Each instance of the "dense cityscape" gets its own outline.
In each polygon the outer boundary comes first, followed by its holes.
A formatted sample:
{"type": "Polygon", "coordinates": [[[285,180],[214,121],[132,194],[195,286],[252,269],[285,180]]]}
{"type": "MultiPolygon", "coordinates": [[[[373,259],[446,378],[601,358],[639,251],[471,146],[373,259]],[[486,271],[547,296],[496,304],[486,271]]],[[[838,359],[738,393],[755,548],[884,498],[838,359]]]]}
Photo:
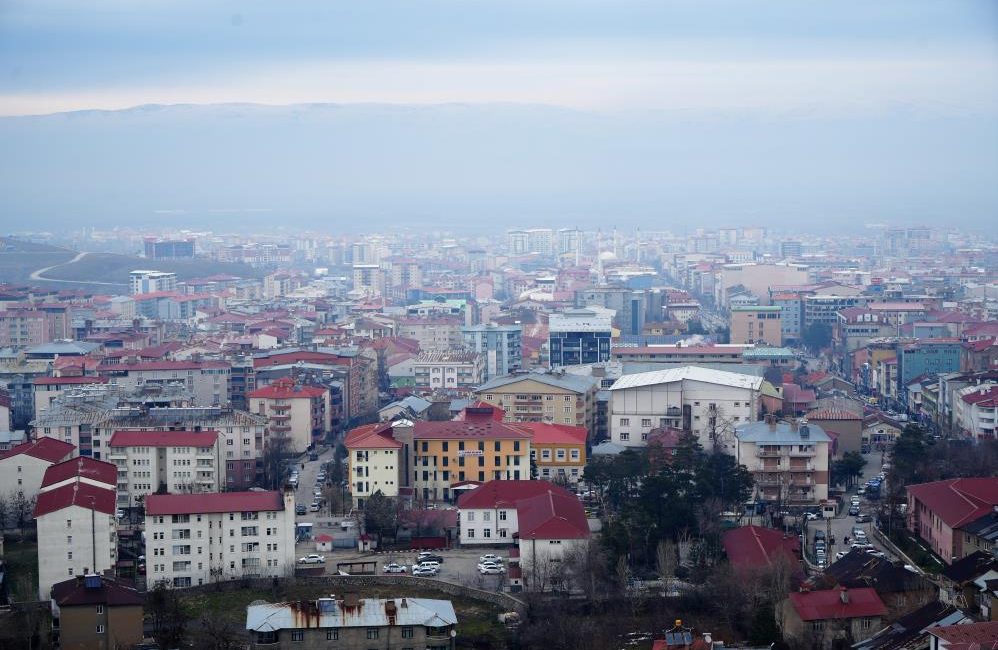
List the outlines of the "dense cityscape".
{"type": "Polygon", "coordinates": [[[5,644],[28,638],[30,647],[341,647],[525,648],[821,647],[896,648],[949,642],[946,633],[992,635],[998,571],[998,442],[998,242],[949,229],[869,225],[861,236],[820,237],[740,227],[673,232],[524,228],[478,237],[439,233],[338,236],[317,233],[240,235],[206,231],[121,229],[7,236],[0,254],[28,280],[0,286],[0,382],[3,386],[0,440],[0,515],[4,522],[5,644]]]}

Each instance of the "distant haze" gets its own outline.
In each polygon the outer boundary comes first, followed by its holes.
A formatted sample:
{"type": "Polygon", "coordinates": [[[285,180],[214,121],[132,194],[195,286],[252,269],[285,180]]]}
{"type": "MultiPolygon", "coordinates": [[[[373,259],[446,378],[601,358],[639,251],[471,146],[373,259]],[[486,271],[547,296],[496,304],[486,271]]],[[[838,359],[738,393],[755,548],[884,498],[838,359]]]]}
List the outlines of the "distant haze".
{"type": "Polygon", "coordinates": [[[870,221],[993,226],[998,200],[998,127],[990,116],[905,107],[833,117],[814,111],[744,115],[703,111],[591,112],[544,106],[500,104],[408,106],[314,104],[284,107],[250,105],[148,106],[119,111],[96,111],[0,118],[0,224],[6,229],[93,225],[168,225],[199,227],[282,225],[355,232],[400,225],[434,225],[482,231],[527,225],[684,229],[703,225],[746,224],[801,226],[826,230],[857,227],[870,221]]]}

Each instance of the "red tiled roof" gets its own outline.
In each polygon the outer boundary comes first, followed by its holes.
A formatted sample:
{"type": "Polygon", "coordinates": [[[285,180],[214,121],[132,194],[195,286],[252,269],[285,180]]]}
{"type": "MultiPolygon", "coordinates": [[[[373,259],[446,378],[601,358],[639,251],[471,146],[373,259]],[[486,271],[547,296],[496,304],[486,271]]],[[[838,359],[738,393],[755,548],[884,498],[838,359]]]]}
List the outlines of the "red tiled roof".
{"type": "Polygon", "coordinates": [[[88,509],[92,508],[97,511],[110,515],[116,514],[116,490],[77,481],[72,483],[38,494],[34,514],[35,518],[76,505],[88,509]]]}
{"type": "Polygon", "coordinates": [[[517,501],[516,505],[518,518],[518,534],[521,539],[584,539],[589,537],[590,533],[582,504],[576,496],[563,490],[550,489],[540,494],[517,501]]]}
{"type": "Polygon", "coordinates": [[[505,423],[488,420],[458,421],[420,421],[415,423],[413,439],[530,439],[530,434],[505,423]]]}
{"type": "Polygon", "coordinates": [[[784,383],[783,388],[783,398],[784,402],[795,404],[806,404],[815,401],[815,392],[810,389],[802,389],[799,385],[792,383],[784,383]]]}
{"type": "Polygon", "coordinates": [[[82,575],[52,585],[52,596],[60,608],[78,606],[91,606],[99,604],[107,605],[111,607],[132,606],[141,607],[144,603],[144,597],[132,586],[118,579],[100,576],[101,587],[86,587],[82,575]]]}
{"type": "Polygon", "coordinates": [[[41,488],[56,484],[75,477],[88,478],[115,488],[117,481],[117,468],[114,464],[87,457],[81,456],[49,466],[44,473],[41,488]]]}
{"type": "Polygon", "coordinates": [[[987,478],[965,478],[944,480],[907,486],[908,493],[927,507],[948,526],[955,529],[988,513],[998,504],[998,476],[987,478]]]}
{"type": "Polygon", "coordinates": [[[808,412],[806,417],[810,420],[862,420],[862,415],[839,409],[819,409],[808,412]]]}
{"type": "Polygon", "coordinates": [[[505,414],[505,410],[500,407],[481,400],[475,402],[466,406],[454,419],[458,421],[475,421],[486,420],[503,421],[505,414]]]}
{"type": "Polygon", "coordinates": [[[961,396],[961,400],[966,403],[986,407],[993,407],[998,399],[998,383],[979,387],[973,391],[961,396]]]}
{"type": "Polygon", "coordinates": [[[799,561],[799,545],[797,536],[789,536],[778,530],[752,526],[743,526],[726,531],[722,538],[722,543],[731,565],[736,568],[764,568],[772,565],[777,556],[783,555],[795,563],[799,561]]]}
{"type": "Polygon", "coordinates": [[[166,431],[116,430],[111,437],[108,446],[113,447],[130,447],[134,446],[165,447],[187,446],[194,447],[210,447],[214,446],[219,436],[218,432],[213,430],[197,431],[180,430],[166,431]]]}
{"type": "Polygon", "coordinates": [[[166,360],[154,361],[142,362],[131,364],[102,364],[97,367],[98,372],[117,371],[125,370],[130,371],[161,371],[184,370],[200,370],[204,365],[199,362],[166,360]]]}
{"type": "Polygon", "coordinates": [[[532,437],[532,444],[568,444],[585,445],[587,437],[587,431],[585,427],[548,423],[516,423],[509,426],[527,431],[532,437]]]}
{"type": "Polygon", "coordinates": [[[108,378],[104,377],[88,376],[62,376],[60,377],[39,377],[34,379],[32,383],[35,385],[66,385],[108,383],[108,378]]]}
{"type": "Polygon", "coordinates": [[[837,620],[860,617],[882,616],[886,614],[886,607],[873,588],[864,588],[850,589],[841,588],[807,592],[794,592],[789,595],[792,606],[802,621],[837,620]],[[844,600],[842,594],[846,595],[844,600]]]}
{"type": "Polygon", "coordinates": [[[318,397],[322,397],[325,393],[326,389],[315,386],[303,386],[297,385],[289,378],[281,378],[269,385],[255,390],[248,394],[248,398],[277,399],[309,399],[318,397]]]}
{"type": "Polygon", "coordinates": [[[26,442],[12,448],[0,455],[0,461],[18,455],[28,455],[52,463],[60,462],[75,449],[74,445],[51,437],[44,436],[34,441],[26,442]]]}
{"type": "Polygon", "coordinates": [[[545,480],[493,480],[482,484],[477,488],[464,493],[459,498],[457,504],[459,509],[491,509],[504,506],[513,507],[517,501],[542,494],[550,490],[559,491],[566,495],[575,497],[568,491],[545,480]]]}
{"type": "Polygon", "coordinates": [[[200,514],[213,513],[270,511],[283,510],[283,499],[281,493],[276,491],[246,491],[238,492],[191,494],[152,494],[145,498],[146,515],[200,514]]]}
{"type": "Polygon", "coordinates": [[[402,447],[402,443],[393,438],[391,423],[366,424],[356,428],[347,433],[344,443],[347,449],[364,448],[383,448],[397,449],[402,447]]]}
{"type": "Polygon", "coordinates": [[[947,642],[945,647],[949,650],[991,650],[998,649],[998,620],[973,623],[941,626],[927,630],[929,634],[947,642]]]}

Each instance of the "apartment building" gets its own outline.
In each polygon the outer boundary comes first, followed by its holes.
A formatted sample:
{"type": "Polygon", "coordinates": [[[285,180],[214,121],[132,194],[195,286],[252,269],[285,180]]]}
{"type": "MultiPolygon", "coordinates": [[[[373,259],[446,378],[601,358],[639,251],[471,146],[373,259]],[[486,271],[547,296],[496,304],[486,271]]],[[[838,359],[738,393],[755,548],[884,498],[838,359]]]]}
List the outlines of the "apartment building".
{"type": "Polygon", "coordinates": [[[392,423],[365,424],[348,432],[344,443],[347,450],[347,473],[350,484],[350,493],[355,507],[362,508],[366,500],[373,494],[380,491],[386,497],[397,497],[405,475],[408,470],[405,466],[402,451],[403,443],[393,437],[392,423]]]}
{"type": "Polygon", "coordinates": [[[290,378],[285,377],[279,379],[268,385],[251,392],[247,395],[250,412],[268,418],[269,435],[276,437],[285,437],[289,439],[292,449],[299,452],[312,447],[317,441],[321,441],[329,430],[329,390],[322,386],[300,385],[290,378]]]}
{"type": "Polygon", "coordinates": [[[596,425],[596,395],[600,379],[557,372],[522,372],[495,378],[476,388],[473,397],[503,409],[505,422],[546,422],[585,427],[592,435],[596,425]]]}
{"type": "Polygon", "coordinates": [[[730,310],[730,339],[734,344],[763,343],[776,347],[782,346],[783,342],[781,321],[782,313],[782,306],[733,306],[730,310]]]}
{"type": "Polygon", "coordinates": [[[987,384],[978,386],[970,386],[958,392],[959,399],[954,402],[954,411],[956,428],[964,435],[977,439],[994,439],[998,430],[998,384],[987,384]]]}
{"type": "Polygon", "coordinates": [[[0,455],[0,496],[9,499],[21,492],[29,501],[39,492],[45,472],[53,465],[69,459],[73,455],[74,445],[53,438],[41,437],[41,438],[18,445],[0,455]]]}
{"type": "Polygon", "coordinates": [[[426,501],[449,501],[456,497],[452,485],[466,481],[483,482],[496,479],[517,480],[530,478],[530,434],[520,429],[495,420],[490,415],[480,419],[426,422],[416,422],[413,431],[412,482],[416,495],[426,501]]]}
{"type": "Polygon", "coordinates": [[[610,387],[610,437],[613,442],[625,446],[646,446],[648,434],[655,428],[670,427],[692,432],[706,448],[735,453],[734,431],[741,423],[754,421],[760,409],[761,377],[691,366],[683,367],[639,373],[623,376],[610,387]]]}
{"type": "Polygon", "coordinates": [[[621,362],[705,364],[729,363],[738,364],[743,362],[743,355],[748,350],[753,349],[753,345],[735,344],[688,345],[676,344],[659,344],[647,346],[627,347],[618,347],[613,349],[611,356],[614,361],[621,362]]]}
{"type": "Polygon", "coordinates": [[[560,424],[536,423],[521,423],[513,426],[529,433],[531,437],[531,458],[537,467],[537,478],[544,480],[553,480],[570,484],[576,484],[582,479],[587,458],[586,453],[587,430],[583,427],[560,424]]]}
{"type": "Polygon", "coordinates": [[[972,537],[961,532],[964,527],[994,512],[998,504],[998,477],[977,477],[944,480],[907,486],[907,527],[913,533],[921,537],[926,543],[947,565],[966,555],[963,547],[965,542],[970,542],[972,537]]]}
{"type": "Polygon", "coordinates": [[[751,471],[755,480],[756,500],[770,502],[779,505],[818,505],[828,497],[830,447],[831,439],[821,428],[804,421],[777,421],[774,416],[768,415],[765,421],[744,423],[737,427],[736,434],[737,445],[735,454],[737,462],[751,471]]]}
{"type": "Polygon", "coordinates": [[[68,338],[70,334],[68,319],[65,314],[67,307],[63,305],[61,314],[35,307],[10,307],[0,311],[0,347],[6,347],[23,348],[41,345],[59,339],[68,338]]]}
{"type": "Polygon", "coordinates": [[[150,270],[135,270],[130,273],[130,291],[131,295],[166,292],[173,292],[177,290],[177,279],[175,273],[150,270]]]}
{"type": "Polygon", "coordinates": [[[109,441],[109,452],[106,458],[118,467],[118,507],[133,507],[141,504],[149,494],[165,491],[171,493],[199,493],[220,491],[226,486],[220,436],[217,431],[195,431],[181,430],[163,431],[119,430],[113,433],[109,441]]]}
{"type": "Polygon", "coordinates": [[[488,380],[518,371],[522,366],[522,325],[498,325],[493,323],[462,327],[465,348],[482,355],[484,359],[484,379],[488,380]]]}
{"type": "Polygon", "coordinates": [[[483,355],[472,352],[425,352],[418,355],[412,362],[416,392],[431,392],[440,390],[459,393],[466,393],[471,391],[482,382],[484,371],[483,355]]]}
{"type": "Polygon", "coordinates": [[[400,319],[396,326],[396,335],[401,337],[416,340],[419,344],[419,349],[424,352],[447,352],[461,349],[463,342],[462,330],[463,320],[455,317],[423,318],[414,317],[400,319]]]}
{"type": "Polygon", "coordinates": [[[143,633],[143,606],[145,602],[144,594],[131,585],[106,576],[90,574],[76,576],[53,585],[51,593],[53,640],[64,650],[85,650],[109,648],[128,648],[138,646],[145,637],[143,633]]]}
{"type": "Polygon", "coordinates": [[[49,408],[52,402],[67,392],[74,390],[81,386],[107,383],[109,378],[90,376],[71,376],[63,377],[37,377],[32,381],[34,398],[34,418],[39,418],[44,411],[49,408]]]}
{"type": "MultiPolygon", "coordinates": [[[[94,573],[99,574],[114,568],[117,556],[116,511],[115,489],[101,480],[85,480],[83,476],[73,473],[72,461],[53,476],[51,484],[43,487],[37,498],[34,511],[38,535],[39,600],[49,600],[53,585],[75,576],[94,573]]],[[[108,472],[97,472],[91,476],[98,476],[108,472]]]]}
{"type": "Polygon", "coordinates": [[[357,598],[355,594],[341,597],[321,598],[315,601],[284,603],[269,603],[257,602],[247,607],[246,628],[250,635],[250,650],[272,650],[315,649],[333,647],[349,649],[410,650],[417,648],[429,650],[454,650],[457,618],[451,601],[406,597],[389,599],[357,598]]]}
{"type": "Polygon", "coordinates": [[[287,490],[282,493],[275,491],[255,491],[206,494],[151,494],[145,501],[146,517],[145,521],[147,576],[149,584],[163,584],[169,587],[184,587],[246,577],[269,576],[279,577],[292,575],[295,567],[295,504],[293,491],[287,490]]]}
{"type": "Polygon", "coordinates": [[[551,367],[566,366],[604,362],[609,360],[611,347],[613,310],[596,307],[572,309],[550,315],[548,324],[549,338],[549,358],[551,367]]]}
{"type": "Polygon", "coordinates": [[[165,386],[171,384],[183,384],[191,393],[194,405],[201,406],[223,405],[228,402],[230,393],[229,384],[230,365],[226,362],[217,361],[203,362],[166,360],[132,363],[103,363],[97,367],[98,375],[107,379],[111,383],[130,390],[148,386],[165,386]]]}

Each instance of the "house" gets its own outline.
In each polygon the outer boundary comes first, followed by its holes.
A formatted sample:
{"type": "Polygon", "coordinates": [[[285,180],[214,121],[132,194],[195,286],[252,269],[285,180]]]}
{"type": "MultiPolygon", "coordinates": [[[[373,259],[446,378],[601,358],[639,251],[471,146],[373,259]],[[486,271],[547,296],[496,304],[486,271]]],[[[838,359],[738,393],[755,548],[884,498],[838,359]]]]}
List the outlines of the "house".
{"type": "Polygon", "coordinates": [[[882,628],[887,609],[873,588],[850,589],[841,587],[836,589],[791,593],[777,610],[777,618],[785,637],[790,638],[814,648],[831,648],[835,643],[864,641],[882,628]]]}
{"type": "Polygon", "coordinates": [[[610,435],[613,442],[626,446],[645,446],[651,429],[669,426],[693,432],[705,447],[733,453],[735,445],[734,431],[741,423],[754,421],[759,411],[761,377],[694,366],[683,367],[624,375],[610,387],[610,435]]]}
{"type": "Polygon", "coordinates": [[[574,494],[547,481],[512,480],[494,480],[464,494],[458,500],[461,544],[466,546],[508,544],[516,545],[527,589],[544,590],[554,585],[558,577],[562,559],[589,539],[590,533],[582,504],[574,494]]]}
{"type": "Polygon", "coordinates": [[[268,385],[250,392],[247,396],[250,412],[263,416],[268,417],[268,431],[272,437],[288,438],[292,450],[300,453],[322,440],[330,428],[329,415],[331,410],[329,390],[322,386],[302,386],[289,377],[282,377],[268,385]]]}
{"type": "Polygon", "coordinates": [[[779,563],[788,563],[794,573],[798,572],[801,557],[799,538],[795,535],[788,535],[782,531],[750,525],[734,528],[724,532],[721,540],[730,565],[738,572],[748,572],[757,571],[768,572],[779,563]]]}
{"type": "Polygon", "coordinates": [[[920,536],[947,565],[964,556],[963,550],[964,536],[956,532],[961,528],[991,512],[998,504],[998,477],[951,479],[907,486],[907,513],[909,530],[920,536]]]}
{"type": "Polygon", "coordinates": [[[998,556],[998,511],[994,511],[963,526],[958,532],[964,536],[962,550],[964,556],[980,551],[998,556]]]}
{"type": "Polygon", "coordinates": [[[63,650],[89,650],[99,648],[116,648],[133,647],[144,639],[143,627],[143,613],[144,597],[132,586],[113,578],[92,574],[81,575],[53,584],[51,591],[53,636],[63,650]]]}
{"type": "Polygon", "coordinates": [[[892,621],[928,603],[936,600],[938,589],[929,579],[889,560],[871,555],[857,549],[851,551],[828,567],[813,581],[821,588],[830,588],[842,586],[852,589],[867,587],[873,588],[887,608],[887,620],[892,621]]]}
{"type": "Polygon", "coordinates": [[[973,583],[981,577],[998,577],[998,559],[993,554],[978,551],[952,563],[941,571],[939,575],[942,586],[940,590],[940,600],[958,607],[968,609],[974,607],[980,589],[973,583]]]}
{"type": "Polygon", "coordinates": [[[163,584],[169,587],[185,587],[244,577],[269,576],[278,577],[292,574],[295,566],[295,508],[293,491],[287,489],[283,493],[275,491],[254,491],[205,494],[151,494],[145,500],[145,552],[148,570],[147,579],[151,584],[163,584]]]}
{"type": "Polygon", "coordinates": [[[831,440],[820,427],[815,426],[804,420],[778,421],[774,415],[768,414],[763,422],[742,423],[736,430],[736,459],[753,473],[757,499],[778,504],[817,505],[828,498],[829,469],[831,440]]]}
{"type": "Polygon", "coordinates": [[[783,399],[782,406],[784,414],[788,415],[797,416],[807,412],[813,408],[816,400],[815,390],[811,389],[805,389],[794,383],[784,383],[782,393],[783,399]]]}
{"type": "Polygon", "coordinates": [[[530,456],[537,466],[538,478],[566,483],[575,484],[581,480],[586,463],[586,449],[587,431],[584,427],[559,424],[537,423],[523,423],[510,426],[527,431],[531,437],[531,449],[530,456]]]}
{"type": "Polygon", "coordinates": [[[872,449],[882,449],[891,444],[900,436],[903,429],[903,424],[885,415],[878,410],[871,414],[864,417],[862,438],[863,446],[872,449]]]}
{"type": "Polygon", "coordinates": [[[854,650],[910,650],[916,648],[926,648],[929,643],[929,629],[972,622],[965,613],[954,607],[938,601],[932,601],[900,618],[871,637],[854,645],[854,650]]]}
{"type": "Polygon", "coordinates": [[[350,648],[375,647],[386,650],[402,650],[406,648],[433,648],[441,650],[454,650],[457,618],[451,601],[420,598],[361,599],[349,594],[339,598],[321,598],[315,601],[280,603],[254,603],[247,607],[246,628],[250,636],[250,649],[282,650],[329,647],[332,640],[337,647],[350,648]]]}
{"type": "Polygon", "coordinates": [[[38,493],[46,470],[53,465],[71,458],[75,448],[72,444],[48,437],[42,438],[16,446],[0,455],[0,495],[11,497],[20,492],[29,500],[35,497],[38,493]]]}
{"type": "Polygon", "coordinates": [[[937,627],[929,630],[930,639],[929,650],[993,650],[998,648],[998,622],[992,621],[952,625],[941,627],[937,627]]]}

